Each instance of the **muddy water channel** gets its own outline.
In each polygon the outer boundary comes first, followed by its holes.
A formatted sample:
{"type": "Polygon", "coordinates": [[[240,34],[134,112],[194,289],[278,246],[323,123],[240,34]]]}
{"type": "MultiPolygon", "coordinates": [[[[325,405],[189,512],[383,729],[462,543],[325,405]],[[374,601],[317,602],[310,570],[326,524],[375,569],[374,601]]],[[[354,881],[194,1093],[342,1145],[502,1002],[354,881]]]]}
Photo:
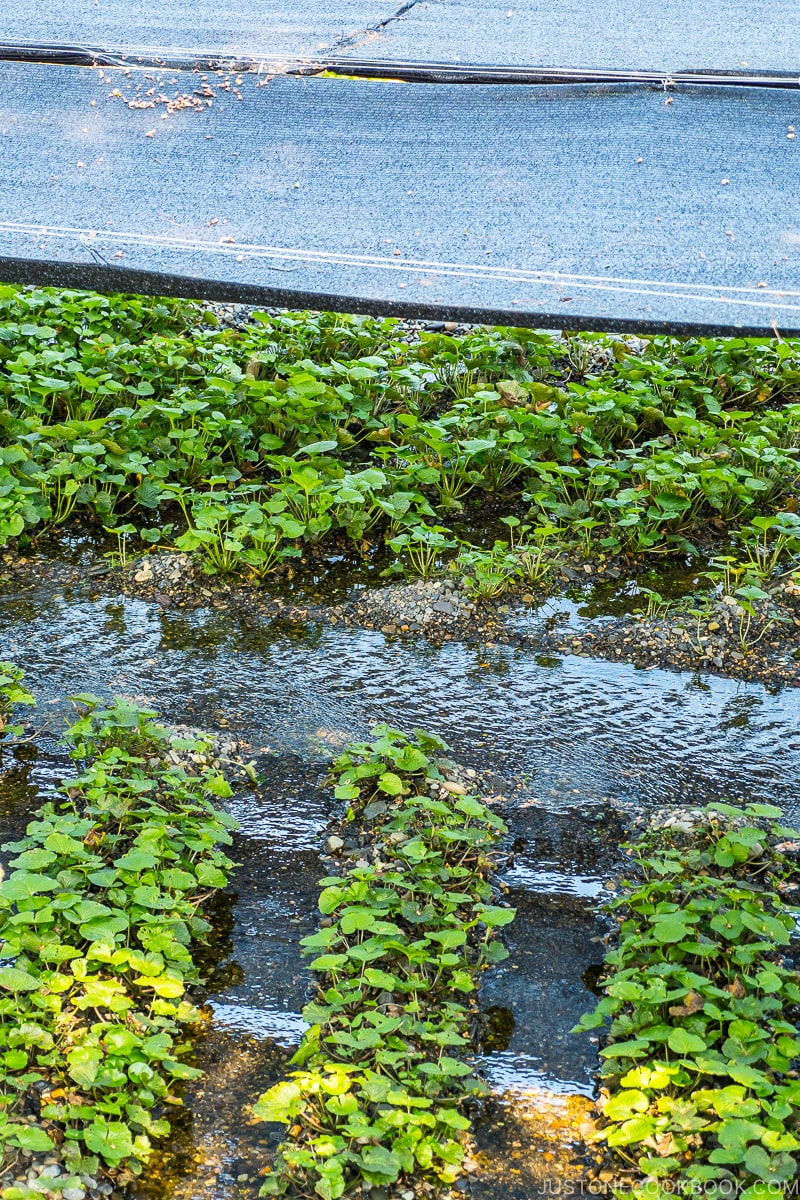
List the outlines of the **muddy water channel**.
{"type": "Polygon", "coordinates": [[[196,1039],[195,1058],[207,1075],[188,1091],[186,1110],[174,1120],[173,1137],[136,1189],[141,1200],[252,1197],[278,1130],[247,1124],[241,1108],[281,1076],[301,1033],[307,981],[297,942],[317,927],[317,880],[332,867],[325,857],[325,829],[337,813],[322,779],[332,752],[377,721],[435,731],[449,742],[459,763],[475,771],[481,788],[502,796],[513,858],[503,879],[519,914],[506,939],[511,958],[487,977],[480,996],[486,1017],[482,1057],[494,1094],[477,1128],[482,1173],[465,1188],[475,1197],[530,1197],[544,1179],[583,1176],[588,1163],[578,1148],[596,1068],[596,1041],[568,1031],[588,1005],[606,926],[599,911],[630,816],[642,808],[728,797],[778,801],[793,815],[800,811],[800,691],[770,693],[758,685],[650,670],[578,657],[551,658],[503,647],[391,643],[375,632],[246,623],[213,608],[182,612],[136,600],[54,591],[42,588],[0,595],[0,655],[22,665],[47,727],[39,748],[24,747],[0,790],[0,834],[16,834],[65,766],[55,743],[73,693],[120,694],[158,707],[166,720],[233,734],[255,765],[259,785],[238,787],[231,805],[240,826],[233,853],[239,865],[228,891],[214,901],[214,937],[206,952],[208,1021],[196,1039]]]}

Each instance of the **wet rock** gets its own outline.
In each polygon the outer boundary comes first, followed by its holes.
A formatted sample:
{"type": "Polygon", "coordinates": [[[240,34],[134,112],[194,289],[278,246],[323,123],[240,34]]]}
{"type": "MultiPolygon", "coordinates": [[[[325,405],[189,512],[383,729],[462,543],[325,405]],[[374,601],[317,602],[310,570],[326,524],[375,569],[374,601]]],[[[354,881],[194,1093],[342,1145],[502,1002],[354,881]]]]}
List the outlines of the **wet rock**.
{"type": "Polygon", "coordinates": [[[153,576],[153,569],[149,558],[145,558],[141,560],[139,568],[134,574],[134,580],[139,583],[147,582],[151,580],[153,576]]]}

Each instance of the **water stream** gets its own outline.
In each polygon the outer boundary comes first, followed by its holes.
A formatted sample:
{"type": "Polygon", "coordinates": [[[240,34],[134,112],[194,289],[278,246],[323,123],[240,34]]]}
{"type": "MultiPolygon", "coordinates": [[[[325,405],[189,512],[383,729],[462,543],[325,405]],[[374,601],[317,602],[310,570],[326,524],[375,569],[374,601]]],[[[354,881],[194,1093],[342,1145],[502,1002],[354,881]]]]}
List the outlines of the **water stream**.
{"type": "Polygon", "coordinates": [[[238,788],[230,806],[240,825],[233,853],[239,865],[228,891],[216,901],[206,1024],[194,1051],[207,1076],[191,1088],[171,1140],[136,1189],[142,1200],[252,1199],[277,1130],[246,1124],[241,1108],[281,1076],[303,1029],[300,1013],[308,983],[297,943],[317,927],[317,880],[327,872],[324,831],[334,811],[324,780],[325,764],[340,746],[378,721],[435,731],[452,746],[454,756],[504,799],[514,859],[503,878],[519,916],[506,937],[511,958],[487,977],[480,997],[488,1018],[483,1067],[495,1094],[477,1131],[483,1171],[468,1182],[471,1195],[528,1197],[548,1174],[583,1170],[573,1145],[593,1086],[597,1043],[568,1030],[592,1001],[589,985],[602,956],[603,917],[598,915],[632,808],[725,798],[770,800],[800,811],[800,691],[771,693],[759,685],[570,657],[555,659],[505,647],[390,643],[379,633],[321,627],[284,627],[236,619],[213,607],[187,613],[128,598],[55,591],[43,584],[24,593],[0,593],[0,656],[22,665],[48,727],[40,749],[24,746],[0,787],[0,833],[16,834],[64,768],[64,754],[53,745],[76,692],[119,694],[154,705],[168,721],[226,731],[249,744],[260,785],[238,788]]]}

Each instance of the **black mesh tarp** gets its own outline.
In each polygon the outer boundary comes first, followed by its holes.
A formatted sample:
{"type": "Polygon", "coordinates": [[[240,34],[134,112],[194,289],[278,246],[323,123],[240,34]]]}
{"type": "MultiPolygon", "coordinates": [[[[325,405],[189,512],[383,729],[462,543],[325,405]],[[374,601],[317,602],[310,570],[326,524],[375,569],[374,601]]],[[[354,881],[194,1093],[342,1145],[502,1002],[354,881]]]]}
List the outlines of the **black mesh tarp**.
{"type": "Polygon", "coordinates": [[[105,70],[0,63],[2,182],[0,190],[0,253],[4,277],[176,292],[350,310],[435,312],[465,318],[539,324],[650,328],[687,326],[800,331],[800,145],[786,136],[790,124],[800,124],[800,94],[783,90],[678,88],[668,106],[661,91],[631,86],[456,87],[278,76],[264,86],[258,76],[226,76],[105,70]]]}
{"type": "Polygon", "coordinates": [[[796,0],[661,0],[657,4],[635,0],[225,0],[101,0],[79,3],[60,0],[5,0],[0,8],[0,42],[82,45],[175,58],[187,53],[230,54],[253,60],[298,56],[325,57],[336,53],[374,59],[527,65],[664,71],[701,70],[784,71],[800,75],[800,11],[796,0]]]}
{"type": "Polygon", "coordinates": [[[640,0],[420,0],[397,19],[386,24],[378,33],[364,36],[347,52],[354,57],[400,60],[528,65],[625,70],[653,70],[666,74],[685,70],[762,72],[780,70],[800,75],[800,5],[794,0],[659,0],[655,4],[640,0]]]}
{"type": "Polygon", "coordinates": [[[56,0],[3,0],[0,10],[0,42],[92,47],[114,51],[123,50],[151,57],[175,57],[209,55],[233,55],[249,59],[316,55],[360,39],[368,28],[378,28],[399,9],[394,0],[192,0],[101,0],[97,3],[56,0]]]}
{"type": "Polygon", "coordinates": [[[0,13],[0,277],[8,280],[171,293],[250,302],[540,325],[800,333],[800,86],[787,72],[798,69],[796,0],[717,0],[593,3],[588,0],[406,0],[307,0],[303,3],[115,0],[77,6],[51,0],[7,0],[0,13]],[[566,68],[632,77],[626,82],[532,84],[537,72],[566,68]],[[388,80],[302,75],[332,62],[388,80]],[[416,61],[435,82],[403,83],[416,61]],[[520,67],[529,73],[526,87],[513,82],[520,67]],[[703,72],[687,84],[677,72],[703,72]]]}

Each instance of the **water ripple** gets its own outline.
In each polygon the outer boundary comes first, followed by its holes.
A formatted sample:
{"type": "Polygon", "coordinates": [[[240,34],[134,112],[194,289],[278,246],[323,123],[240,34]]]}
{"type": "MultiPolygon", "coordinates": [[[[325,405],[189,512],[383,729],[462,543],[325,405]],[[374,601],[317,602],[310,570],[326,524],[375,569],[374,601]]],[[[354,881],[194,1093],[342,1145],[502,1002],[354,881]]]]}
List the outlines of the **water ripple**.
{"type": "Polygon", "coordinates": [[[121,693],[159,706],[167,718],[216,727],[221,720],[251,742],[256,753],[273,747],[323,762],[350,737],[363,735],[373,721],[384,720],[407,728],[418,724],[442,734],[466,764],[492,769],[536,801],[557,805],[605,799],[660,803],[746,796],[800,806],[800,691],[771,694],[761,685],[568,656],[547,667],[526,650],[391,644],[379,633],[325,628],[303,636],[267,629],[215,612],[174,613],[136,599],[56,600],[17,620],[7,608],[2,653],[25,666],[31,685],[60,711],[70,692],[121,693]]]}

